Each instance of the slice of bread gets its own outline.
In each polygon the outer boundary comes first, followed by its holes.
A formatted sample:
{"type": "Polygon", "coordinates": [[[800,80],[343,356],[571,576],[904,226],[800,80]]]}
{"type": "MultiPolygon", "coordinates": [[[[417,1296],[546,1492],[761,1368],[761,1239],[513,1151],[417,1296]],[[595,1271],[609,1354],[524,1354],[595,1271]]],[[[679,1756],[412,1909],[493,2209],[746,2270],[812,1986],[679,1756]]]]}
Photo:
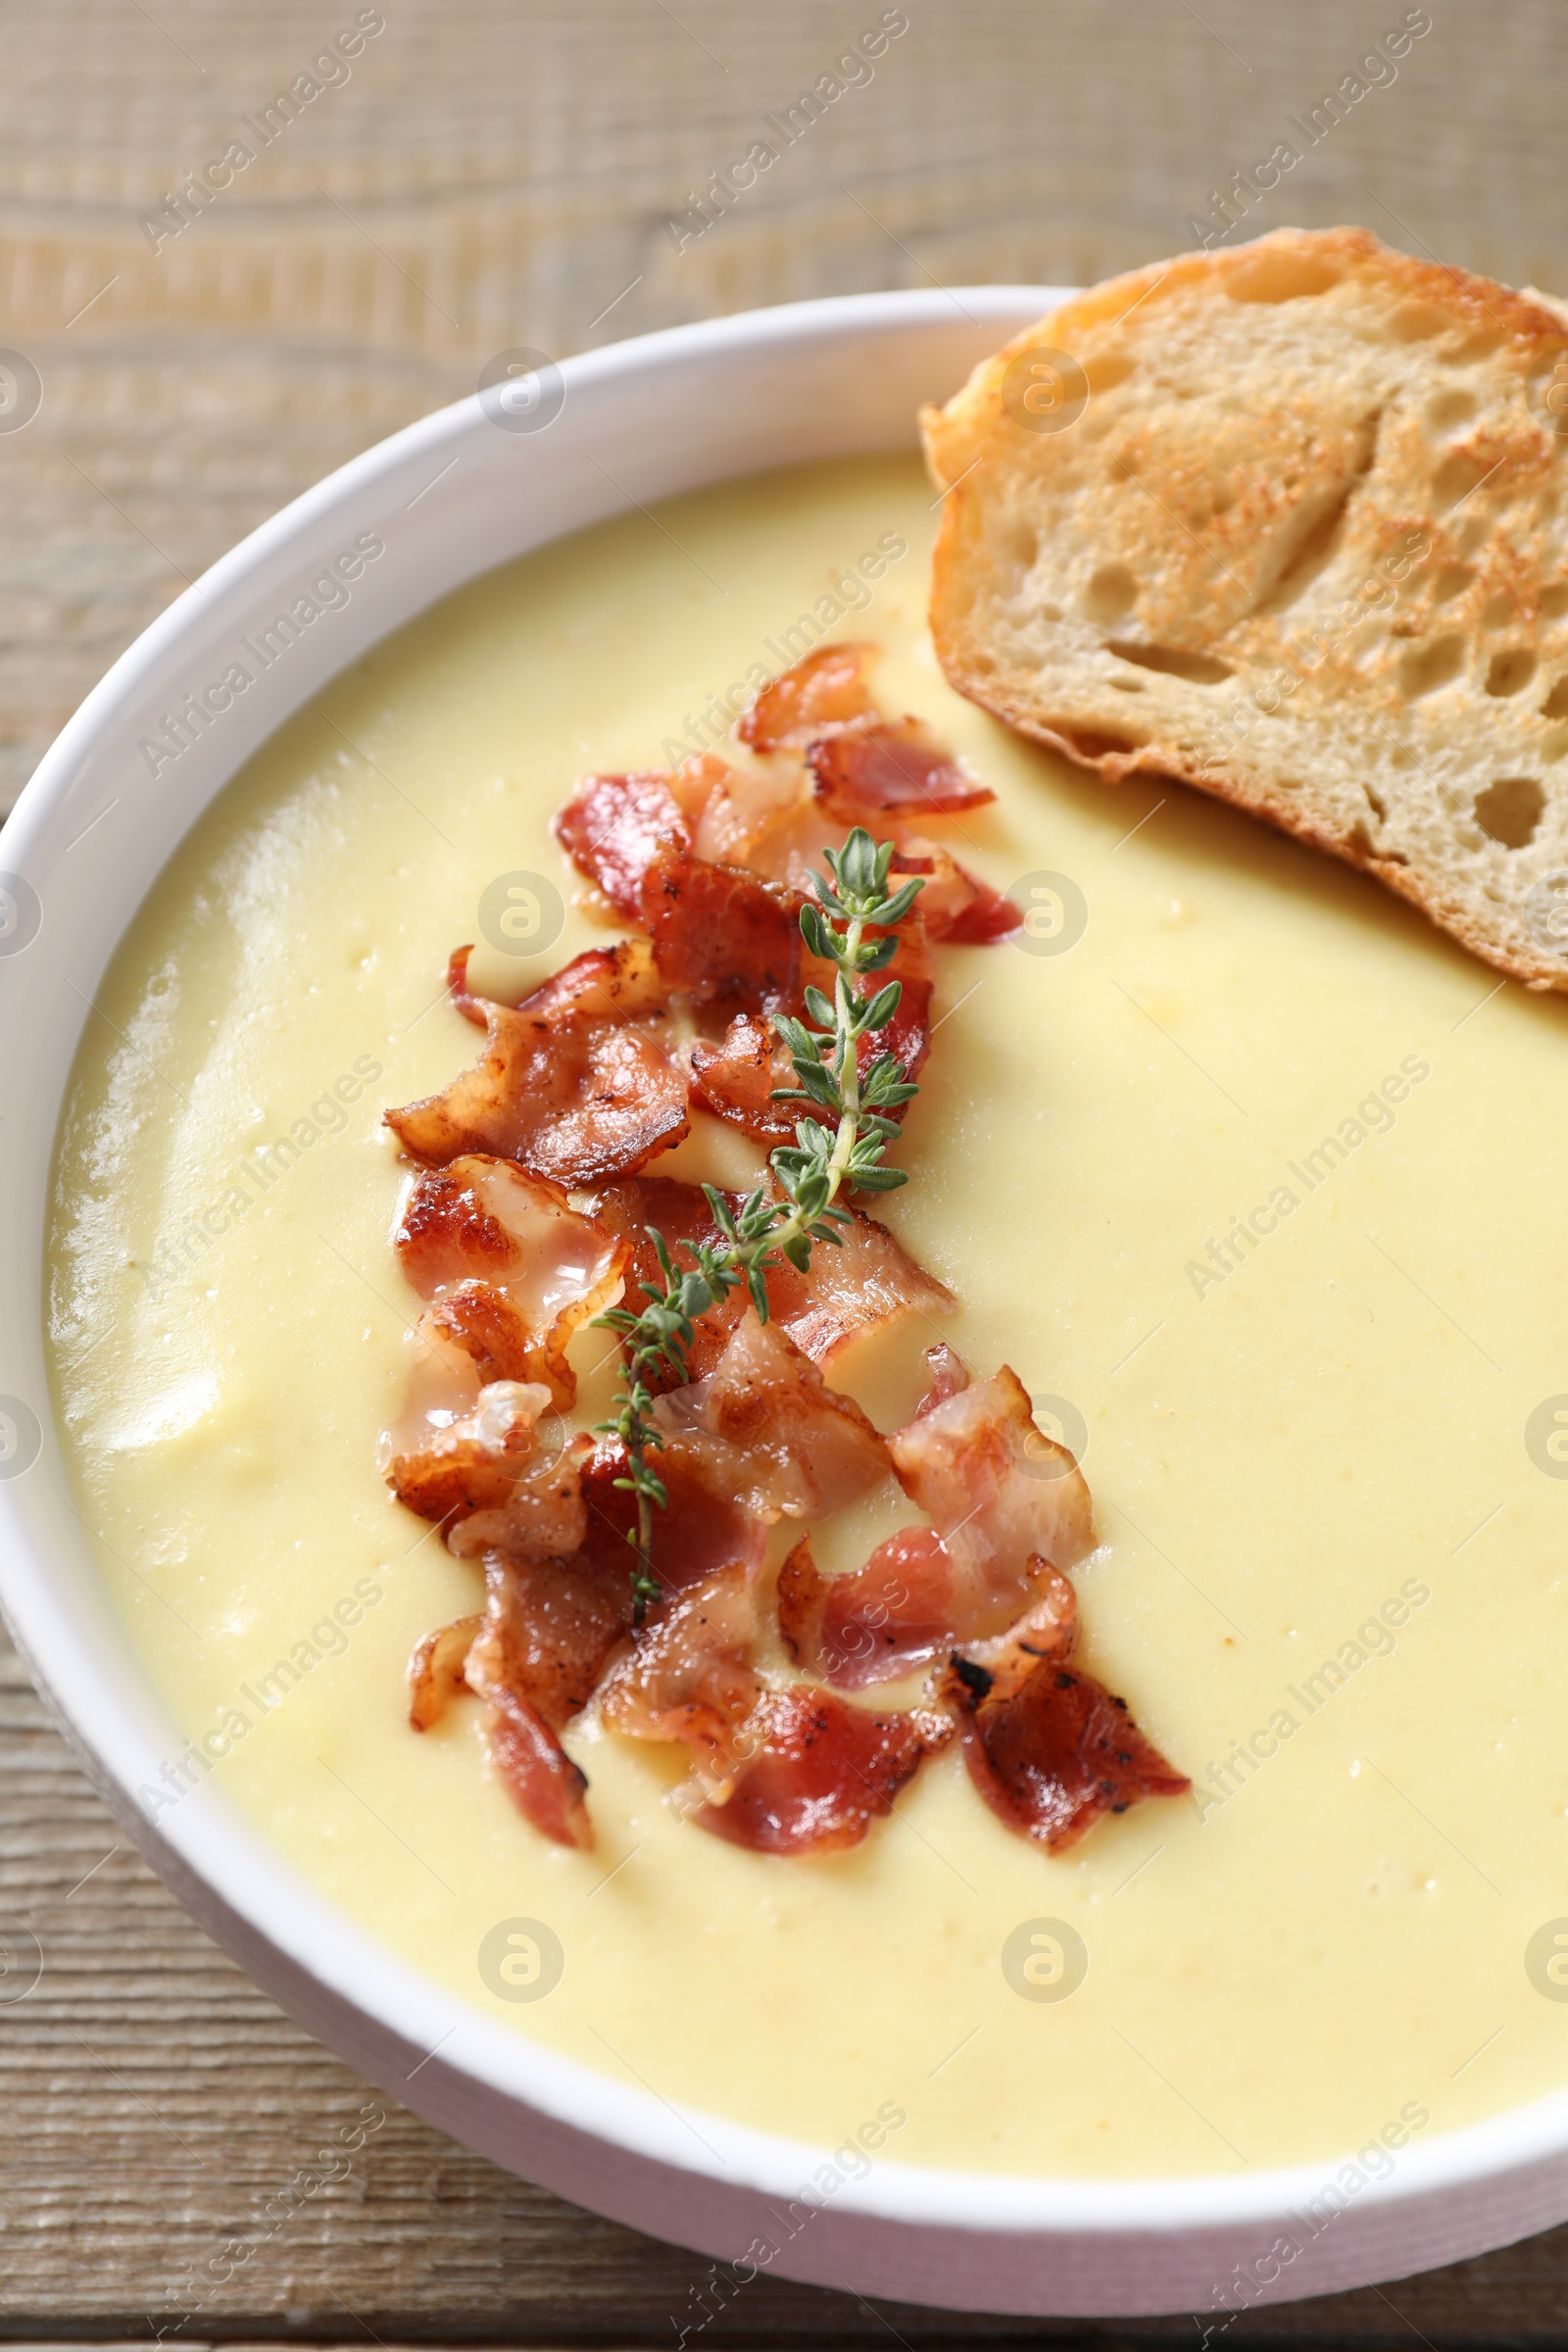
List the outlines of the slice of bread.
{"type": "Polygon", "coordinates": [[[1142,769],[1199,786],[1371,871],[1495,966],[1537,988],[1568,989],[1568,311],[1534,291],[1519,292],[1390,251],[1366,230],[1281,231],[1231,251],[1187,255],[1086,291],[981,366],[946,408],[922,415],[928,460],[944,498],[930,607],[936,649],[953,685],[1013,726],[1114,781],[1142,769]]]}

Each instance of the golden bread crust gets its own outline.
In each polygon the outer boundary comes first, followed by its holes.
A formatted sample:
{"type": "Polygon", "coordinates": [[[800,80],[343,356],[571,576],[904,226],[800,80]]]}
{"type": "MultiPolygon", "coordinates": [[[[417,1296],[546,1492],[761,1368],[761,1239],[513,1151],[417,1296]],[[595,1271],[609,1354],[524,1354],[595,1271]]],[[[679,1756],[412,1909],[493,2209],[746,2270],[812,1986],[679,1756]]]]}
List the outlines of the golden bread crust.
{"type": "Polygon", "coordinates": [[[1364,229],[1279,232],[1235,250],[1180,256],[1085,292],[980,365],[955,399],[922,416],[928,459],[944,500],[930,597],[933,641],[952,684],[1001,718],[1111,781],[1144,770],[1197,785],[1372,873],[1498,968],[1537,988],[1568,989],[1568,946],[1544,920],[1568,882],[1568,316],[1549,300],[1390,251],[1364,229]]]}

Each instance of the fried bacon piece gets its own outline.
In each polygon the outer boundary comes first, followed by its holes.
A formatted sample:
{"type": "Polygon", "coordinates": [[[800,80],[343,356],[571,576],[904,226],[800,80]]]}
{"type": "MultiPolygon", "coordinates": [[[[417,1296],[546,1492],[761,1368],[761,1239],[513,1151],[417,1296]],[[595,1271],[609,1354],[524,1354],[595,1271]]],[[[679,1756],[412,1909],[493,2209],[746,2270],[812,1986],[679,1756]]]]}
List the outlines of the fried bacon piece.
{"type": "Polygon", "coordinates": [[[803,1105],[774,1102],[773,1090],[795,1087],[796,1081],[790,1055],[768,1022],[748,1012],[734,1016],[720,1044],[695,1043],[691,1055],[691,1094],[693,1101],[768,1148],[792,1141],[803,1105]]]}
{"type": "Polygon", "coordinates": [[[894,875],[925,877],[917,902],[930,942],[956,945],[986,945],[1007,936],[1023,921],[1017,906],[967,870],[942,847],[910,836],[891,862],[894,875]]]}
{"type": "Polygon", "coordinates": [[[573,1403],[577,1385],[564,1353],[571,1333],[612,1301],[620,1282],[627,1247],[570,1209],[562,1187],[509,1160],[466,1154],[439,1170],[421,1170],[411,1187],[394,1240],[406,1275],[422,1297],[437,1303],[432,1319],[472,1356],[482,1384],[502,1380],[542,1383],[562,1409],[573,1403]]]}
{"type": "Polygon", "coordinates": [[[873,827],[888,816],[914,811],[945,815],[972,809],[995,801],[995,792],[968,777],[950,755],[926,741],[914,720],[893,723],[882,722],[843,731],[808,744],[805,756],[813,779],[814,798],[837,818],[873,827]]]}
{"type": "Polygon", "coordinates": [[[1076,1636],[1076,1602],[1065,1578],[1051,1569],[1034,1605],[1003,1639],[955,1655],[935,1679],[936,1691],[959,1725],[968,1769],[979,1793],[1006,1826],[1058,1853],[1076,1843],[1102,1813],[1120,1813],[1147,1796],[1181,1796],[1192,1784],[1170,1766],[1133,1722],[1125,1701],[1068,1664],[1076,1636]]]}
{"type": "Polygon", "coordinates": [[[416,1646],[409,1661],[410,1722],[415,1730],[427,1731],[443,1718],[452,1700],[467,1689],[464,1673],[469,1651],[483,1622],[478,1614],[460,1619],[425,1636],[416,1646]]]}
{"type": "Polygon", "coordinates": [[[425,1520],[452,1524],[447,1538],[452,1550],[466,1555],[498,1544],[524,1558],[565,1557],[579,1548],[587,1523],[580,1489],[581,1467],[593,1444],[583,1436],[564,1439],[542,1383],[494,1382],[481,1387],[472,1357],[428,1311],[416,1331],[416,1356],[404,1412],[382,1441],[383,1469],[397,1499],[425,1520]]]}
{"type": "Polygon", "coordinates": [[[826,1386],[819,1370],[777,1324],[762,1325],[748,1305],[711,1371],[698,1382],[667,1392],[655,1402],[653,1417],[663,1438],[659,1469],[677,1459],[698,1463],[712,1484],[765,1523],[783,1516],[813,1521],[857,1498],[884,1477],[889,1466],[887,1445],[857,1403],[826,1386]]]}
{"type": "Polygon", "coordinates": [[[740,719],[735,732],[741,742],[761,755],[872,715],[875,708],[863,679],[864,667],[878,649],[866,643],[834,643],[818,646],[761,690],[740,719]]]}
{"type": "MultiPolygon", "coordinates": [[[[952,1311],[953,1293],[910,1258],[882,1222],[856,1212],[849,1225],[837,1227],[842,1243],[816,1246],[806,1274],[780,1265],[766,1279],[770,1317],[818,1365],[828,1363],[853,1339],[912,1311],[930,1317],[952,1311]]],[[[661,1230],[679,1263],[692,1262],[675,1245],[713,1243],[720,1235],[702,1188],[670,1178],[631,1177],[588,1197],[584,1213],[630,1247],[625,1278],[629,1297],[641,1299],[640,1284],[660,1282],[658,1260],[646,1229],[661,1230]]],[[[710,1373],[746,1307],[746,1292],[738,1290],[698,1319],[687,1366],[694,1381],[710,1373]]],[[[726,1194],[733,1212],[742,1206],[742,1196],[726,1194]]]]}
{"type": "Polygon", "coordinates": [[[801,806],[805,788],[802,770],[788,763],[749,764],[741,769],[712,754],[687,760],[676,770],[588,777],[554,821],[555,834],[580,872],[597,887],[612,907],[631,922],[644,921],[644,880],[659,852],[691,853],[707,864],[746,867],[753,843],[774,823],[801,806]]]}
{"type": "MultiPolygon", "coordinates": [[[[666,1490],[666,1504],[654,1511],[650,1565],[666,1594],[690,1588],[734,1565],[751,1572],[760,1565],[765,1546],[766,1527],[710,1480],[708,1464],[698,1453],[658,1454],[654,1462],[666,1490]]],[[[600,1578],[615,1578],[628,1592],[632,1555],[628,1540],[637,1518],[634,1495],[615,1483],[626,1476],[628,1458],[618,1440],[600,1445],[587,1464],[581,1481],[588,1527],[574,1565],[592,1570],[600,1578]]]]}
{"type": "Polygon", "coordinates": [[[691,848],[691,832],[665,771],[590,776],[580,783],[572,800],[554,816],[553,831],[577,867],[620,914],[631,920],[640,920],[643,876],[660,847],[691,848]]]}
{"type": "Polygon", "coordinates": [[[486,1734],[492,1761],[526,1819],[552,1840],[585,1850],[593,1845],[593,1834],[585,1806],[586,1779],[562,1748],[559,1730],[588,1702],[612,1652],[630,1628],[632,1605],[627,1580],[602,1578],[569,1561],[520,1561],[491,1550],[484,1558],[487,1597],[484,1616],[466,1618],[424,1639],[410,1661],[411,1719],[416,1729],[428,1729],[464,1688],[489,1704],[486,1734]]]}
{"type": "Polygon", "coordinates": [[[682,851],[661,847],[652,858],[642,880],[641,916],[650,933],[659,970],[668,989],[685,992],[699,1002],[731,1002],[756,1012],[794,1004],[799,996],[801,949],[798,900],[734,867],[714,864],[682,851]]]}
{"type": "Polygon", "coordinates": [[[953,1560],[934,1529],[902,1528],[874,1549],[862,1569],[827,1579],[816,1566],[808,1538],[803,1538],[784,1562],[778,1577],[777,1614],[780,1633],[795,1663],[839,1688],[853,1690],[905,1675],[948,1650],[956,1639],[953,1560]]]}
{"type": "Polygon", "coordinates": [[[728,1566],[659,1606],[600,1686],[601,1719],[612,1729],[634,1739],[683,1744],[692,1751],[698,1785],[712,1797],[728,1792],[740,1762],[733,1749],[734,1733],[754,1709],[761,1685],[751,1660],[757,1628],[747,1573],[741,1566],[728,1566]]]}
{"type": "Polygon", "coordinates": [[[818,1364],[828,1364],[853,1340],[909,1313],[930,1318],[951,1313],[956,1301],[947,1287],[913,1260],[881,1221],[855,1211],[850,1224],[835,1227],[842,1238],[838,1247],[823,1243],[813,1249],[808,1272],[803,1275],[785,1265],[768,1277],[768,1294],[772,1315],[800,1348],[818,1364]]]}
{"type": "Polygon", "coordinates": [[[945,1342],[939,1342],[925,1351],[931,1374],[927,1391],[916,1408],[916,1419],[924,1416],[950,1397],[962,1392],[969,1386],[969,1373],[955,1349],[945,1342]]]}
{"type": "MultiPolygon", "coordinates": [[[[750,870],[775,885],[803,895],[810,890],[814,877],[825,870],[825,851],[841,852],[853,827],[829,814],[809,796],[802,769],[794,798],[783,807],[775,818],[752,839],[744,860],[750,870]]],[[[897,836],[897,823],[890,823],[881,837],[897,836]]]]}
{"type": "MultiPolygon", "coordinates": [[[[761,691],[737,727],[737,736],[763,758],[741,767],[710,754],[687,760],[673,772],[588,777],[555,822],[558,837],[580,869],[627,919],[649,923],[651,909],[643,895],[656,862],[679,879],[688,857],[700,866],[738,867],[792,892],[807,890],[827,849],[840,850],[852,826],[861,822],[898,843],[895,870],[927,878],[920,905],[929,939],[978,945],[1007,935],[1021,920],[1017,908],[957,863],[948,851],[909,832],[903,820],[911,815],[941,816],[979,807],[995,798],[926,738],[917,720],[881,720],[864,685],[863,670],[875,648],[854,644],[821,646],[761,691]]],[[[702,930],[681,907],[694,909],[699,889],[723,908],[723,887],[706,872],[676,888],[675,934],[660,958],[673,976],[690,958],[698,978],[670,981],[760,1005],[761,995],[746,992],[755,961],[714,946],[719,983],[684,935],[702,930]]]]}
{"type": "Polygon", "coordinates": [[[632,1597],[626,1574],[606,1576],[577,1560],[525,1561],[493,1551],[485,1555],[487,1605],[481,1631],[466,1659],[469,1684],[503,1685],[529,1703],[549,1723],[559,1728],[586,1705],[614,1647],[632,1627],[632,1597]]]}
{"type": "Polygon", "coordinates": [[[684,763],[672,778],[672,786],[692,828],[692,847],[699,858],[722,864],[751,867],[753,848],[768,829],[803,804],[804,774],[794,760],[756,762],[738,768],[710,754],[684,763]]]}
{"type": "Polygon", "coordinates": [[[952,1737],[952,1723],[927,1709],[882,1716],[851,1706],[831,1692],[797,1686],[762,1693],[753,1714],[733,1736],[733,1751],[743,1758],[727,1797],[699,1803],[691,1815],[699,1826],[735,1844],[772,1854],[828,1853],[859,1843],[872,1821],[891,1812],[894,1799],[927,1755],[939,1751],[952,1737]]]}
{"type": "Polygon", "coordinates": [[[592,1438],[577,1432],[555,1451],[541,1446],[537,1456],[513,1483],[502,1500],[467,1513],[446,1532],[447,1547],[458,1556],[472,1557],[495,1547],[519,1560],[569,1558],[580,1546],[586,1528],[586,1512],[580,1489],[583,1468],[593,1449],[592,1438]]]}
{"type": "Polygon", "coordinates": [[[448,979],[456,1008],[488,1035],[482,1059],[438,1095],[387,1113],[386,1120],[413,1157],[439,1165],[470,1152],[508,1157],[567,1187],[594,1184],[636,1168],[688,1133],[685,1075],[674,1056],[667,995],[648,941],[636,939],[583,953],[514,1009],[474,997],[466,990],[467,948],[454,953],[448,979]]]}
{"type": "MultiPolygon", "coordinates": [[[[607,1232],[626,1245],[625,1295],[633,1309],[643,1303],[642,1284],[661,1287],[662,1277],[648,1228],[661,1232],[677,1265],[692,1265],[697,1246],[715,1243],[722,1237],[701,1186],[655,1175],[628,1177],[586,1196],[584,1212],[607,1232]]],[[[695,1342],[687,1357],[689,1376],[696,1381],[711,1371],[745,1307],[745,1292],[739,1289],[697,1320],[695,1342]]],[[[743,1197],[726,1193],[732,1210],[738,1211],[743,1197]]],[[[666,1388],[680,1385],[672,1371],[662,1382],[666,1388]]]]}
{"type": "Polygon", "coordinates": [[[906,1492],[933,1522],[956,1565],[955,1625],[968,1638],[994,1633],[1010,1622],[1027,1603],[1042,1561],[1070,1568],[1093,1547],[1092,1507],[1087,1487],[1071,1453],[1035,1428],[1027,1393],[1005,1365],[996,1375],[932,1401],[889,1441],[893,1466],[906,1492]]]}
{"type": "Polygon", "coordinates": [[[566,1754],[556,1732],[530,1707],[505,1690],[482,1688],[477,1694],[489,1701],[493,1711],[486,1733],[491,1761],[525,1818],[552,1842],[591,1852],[596,1840],[586,1802],[587,1778],[566,1754]]]}
{"type": "MultiPolygon", "coordinates": [[[[875,819],[869,828],[881,839],[892,839],[896,846],[892,868],[894,876],[921,876],[924,884],[917,903],[929,943],[985,945],[1006,936],[1023,920],[1018,907],[959,863],[946,849],[908,830],[896,814],[875,819]]],[[[825,850],[841,851],[851,829],[851,821],[834,813],[813,798],[791,802],[774,821],[758,832],[746,848],[743,861],[754,871],[780,886],[804,893],[823,866],[825,850]]]]}
{"type": "MultiPolygon", "coordinates": [[[[732,1020],[720,1044],[698,1042],[691,1051],[692,1099],[766,1147],[791,1141],[802,1116],[827,1121],[827,1114],[804,1102],[773,1101],[774,1089],[794,1089],[797,1083],[790,1056],[769,1021],[744,1011],[732,1020]]],[[[896,978],[903,985],[900,1002],[889,1021],[861,1038],[857,1054],[862,1074],[882,1054],[894,1056],[906,1081],[915,1079],[929,1053],[932,964],[918,911],[914,911],[902,928],[893,961],[867,985],[873,990],[896,978]]],[[[832,973],[823,969],[808,975],[831,996],[832,973]]],[[[786,1008],[799,1014],[805,1007],[799,998],[786,1008]]],[[[890,1114],[902,1120],[904,1104],[890,1114]]]]}

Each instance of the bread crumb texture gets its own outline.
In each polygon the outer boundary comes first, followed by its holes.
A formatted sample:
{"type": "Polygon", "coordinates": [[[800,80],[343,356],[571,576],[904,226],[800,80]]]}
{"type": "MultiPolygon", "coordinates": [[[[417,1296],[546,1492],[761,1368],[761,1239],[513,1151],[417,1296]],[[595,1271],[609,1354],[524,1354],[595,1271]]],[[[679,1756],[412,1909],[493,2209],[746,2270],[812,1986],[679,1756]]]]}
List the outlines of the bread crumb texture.
{"type": "Polygon", "coordinates": [[[1083,293],[979,367],[947,408],[923,413],[927,459],[945,499],[931,589],[933,640],[953,685],[1005,721],[1113,781],[1140,769],[1197,785],[1369,870],[1496,966],[1538,988],[1568,989],[1568,311],[1551,299],[1404,257],[1361,229],[1283,230],[1229,252],[1185,255],[1083,293]]]}

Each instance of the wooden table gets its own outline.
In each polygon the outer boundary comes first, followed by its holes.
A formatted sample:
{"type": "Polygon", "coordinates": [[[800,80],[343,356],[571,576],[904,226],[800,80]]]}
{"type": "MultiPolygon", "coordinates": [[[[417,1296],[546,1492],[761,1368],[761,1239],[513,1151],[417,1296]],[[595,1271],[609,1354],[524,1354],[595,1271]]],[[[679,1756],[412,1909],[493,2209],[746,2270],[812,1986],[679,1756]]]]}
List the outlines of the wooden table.
{"type": "MultiPolygon", "coordinates": [[[[390,429],[469,389],[491,354],[521,345],[561,355],[660,324],[827,292],[977,280],[1085,281],[1191,243],[1232,174],[1263,157],[1405,12],[1399,2],[1201,0],[906,0],[907,29],[747,196],[700,237],[670,233],[697,190],[879,15],[818,0],[764,11],[752,0],[392,0],[349,71],[260,138],[258,118],[357,11],[287,0],[4,0],[0,122],[0,340],[37,367],[43,405],[26,428],[0,436],[0,808],[100,671],[183,583],[281,502],[390,429]],[[243,135],[259,152],[207,208],[158,217],[182,175],[243,135]]],[[[45,1974],[25,2001],[0,2005],[0,2338],[142,2342],[186,2312],[177,2341],[669,2344],[693,2314],[706,2264],[572,2210],[467,2154],[395,2108],[348,2178],[270,2236],[262,2212],[277,2188],[368,2092],[253,1988],[182,1915],[89,1792],[8,1650],[0,1662],[0,1912],[38,1936],[45,1974]],[[185,2280],[231,2238],[252,2250],[193,2312],[185,2280]]],[[[1431,0],[1432,28],[1297,164],[1249,223],[1365,221],[1395,243],[1506,277],[1568,290],[1568,198],[1560,122],[1568,13],[1544,0],[1494,11],[1431,0]]],[[[1568,2343],[1568,2229],[1451,2272],[1237,2321],[1229,2342],[1568,2343]]],[[[1193,2322],[1030,2325],[882,2306],[759,2278],[703,2331],[710,2352],[748,2342],[1197,2341],[1193,2322]]]]}

